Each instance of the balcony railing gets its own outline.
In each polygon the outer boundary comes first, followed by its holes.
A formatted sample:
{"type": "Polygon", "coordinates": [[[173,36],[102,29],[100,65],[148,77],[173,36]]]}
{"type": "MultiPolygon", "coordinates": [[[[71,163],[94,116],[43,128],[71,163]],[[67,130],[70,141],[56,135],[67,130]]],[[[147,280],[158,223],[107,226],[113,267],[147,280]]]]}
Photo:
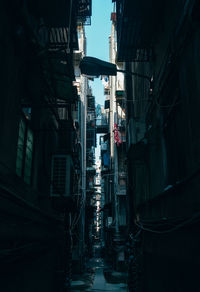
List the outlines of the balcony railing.
{"type": "Polygon", "coordinates": [[[77,21],[81,23],[84,23],[86,25],[90,25],[91,23],[92,7],[92,0],[79,0],[78,3],[78,4],[77,21]]]}
{"type": "Polygon", "coordinates": [[[96,119],[96,133],[108,133],[108,122],[106,118],[99,118],[101,119],[96,119]]]}
{"type": "Polygon", "coordinates": [[[116,193],[116,194],[120,196],[121,195],[122,196],[126,195],[126,186],[118,186],[116,193]]]}
{"type": "Polygon", "coordinates": [[[69,38],[68,33],[68,28],[50,28],[48,31],[48,39],[49,47],[52,48],[58,48],[62,47],[66,48],[67,43],[69,38]]]}
{"type": "Polygon", "coordinates": [[[89,16],[93,15],[92,14],[92,0],[79,0],[78,3],[78,11],[77,15],[80,16],[84,17],[89,16]]]}

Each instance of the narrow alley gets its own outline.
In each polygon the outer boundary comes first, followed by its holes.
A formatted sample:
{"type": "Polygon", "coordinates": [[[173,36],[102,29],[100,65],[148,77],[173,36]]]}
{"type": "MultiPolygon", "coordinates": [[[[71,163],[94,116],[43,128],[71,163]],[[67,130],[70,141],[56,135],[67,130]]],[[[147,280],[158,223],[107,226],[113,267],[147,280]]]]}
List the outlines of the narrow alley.
{"type": "Polygon", "coordinates": [[[79,291],[104,292],[108,291],[129,292],[199,292],[200,248],[200,0],[0,0],[0,200],[0,292],[75,292],[79,291]]]}
{"type": "MultiPolygon", "coordinates": [[[[75,292],[82,291],[100,292],[107,291],[117,291],[115,292],[124,291],[128,291],[127,280],[127,274],[125,273],[115,272],[107,266],[103,258],[99,258],[99,252],[97,252],[97,257],[92,258],[87,265],[87,273],[83,274],[82,277],[72,281],[71,286],[71,291],[75,292]]],[[[100,246],[96,246],[95,249],[98,250],[100,246]]]]}

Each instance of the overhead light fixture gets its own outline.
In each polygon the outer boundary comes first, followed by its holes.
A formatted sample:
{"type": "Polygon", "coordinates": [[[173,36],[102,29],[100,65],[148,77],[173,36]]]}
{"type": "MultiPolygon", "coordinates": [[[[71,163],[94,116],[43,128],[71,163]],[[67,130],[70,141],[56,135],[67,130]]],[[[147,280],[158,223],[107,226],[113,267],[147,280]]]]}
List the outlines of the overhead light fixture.
{"type": "Polygon", "coordinates": [[[150,83],[152,82],[152,78],[146,75],[141,74],[124,70],[117,69],[117,68],[116,64],[104,61],[94,57],[85,56],[81,61],[79,66],[81,71],[81,74],[84,74],[89,76],[98,77],[102,75],[111,76],[116,76],[117,74],[117,72],[119,72],[133,76],[135,76],[147,79],[150,83]]]}
{"type": "Polygon", "coordinates": [[[84,57],[83,58],[80,63],[80,67],[81,73],[86,75],[98,77],[101,75],[116,76],[117,72],[117,68],[116,65],[93,57],[86,57],[88,56],[84,57]]]}

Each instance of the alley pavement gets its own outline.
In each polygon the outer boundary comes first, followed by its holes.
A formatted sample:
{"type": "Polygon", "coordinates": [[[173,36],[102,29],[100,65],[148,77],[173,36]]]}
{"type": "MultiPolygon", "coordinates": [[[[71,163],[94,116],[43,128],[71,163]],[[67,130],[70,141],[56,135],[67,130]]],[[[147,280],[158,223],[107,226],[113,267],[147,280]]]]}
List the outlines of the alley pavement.
{"type": "Polygon", "coordinates": [[[91,260],[90,265],[90,267],[89,272],[82,276],[82,278],[76,281],[72,281],[71,290],[71,291],[75,292],[82,291],[101,292],[105,291],[112,291],[119,292],[119,291],[123,292],[128,291],[126,283],[125,274],[123,273],[110,272],[112,275],[112,280],[109,280],[109,277],[105,277],[105,265],[103,259],[99,258],[95,258],[91,260]]]}

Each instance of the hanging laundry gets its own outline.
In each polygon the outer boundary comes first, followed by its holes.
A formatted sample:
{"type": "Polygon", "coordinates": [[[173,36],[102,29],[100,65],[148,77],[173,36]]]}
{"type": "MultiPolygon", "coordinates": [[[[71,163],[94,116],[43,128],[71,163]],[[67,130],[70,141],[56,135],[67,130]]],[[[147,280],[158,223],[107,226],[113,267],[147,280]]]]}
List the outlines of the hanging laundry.
{"type": "Polygon", "coordinates": [[[114,140],[118,147],[119,146],[121,146],[119,145],[123,142],[122,141],[119,136],[120,135],[117,124],[115,122],[114,125],[114,131],[113,129],[114,135],[114,140]]]}

